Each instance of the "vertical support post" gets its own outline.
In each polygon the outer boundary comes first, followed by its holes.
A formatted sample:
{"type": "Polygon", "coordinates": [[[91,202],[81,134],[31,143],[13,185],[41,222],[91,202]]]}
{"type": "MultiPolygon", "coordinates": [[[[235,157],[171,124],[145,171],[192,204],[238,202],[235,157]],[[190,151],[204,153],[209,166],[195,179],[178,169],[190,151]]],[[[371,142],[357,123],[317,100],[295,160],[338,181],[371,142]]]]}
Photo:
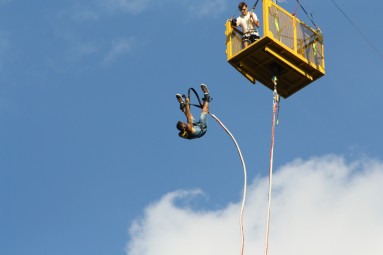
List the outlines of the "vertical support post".
{"type": "Polygon", "coordinates": [[[262,3],[263,15],[262,19],[263,25],[263,30],[264,36],[268,36],[270,32],[269,29],[269,14],[270,0],[263,0],[262,3]]]}
{"type": "Polygon", "coordinates": [[[226,25],[226,29],[225,33],[226,37],[226,48],[227,60],[228,60],[232,57],[233,53],[233,46],[232,37],[233,29],[229,20],[228,20],[225,25],[226,25]]]}
{"type": "Polygon", "coordinates": [[[293,16],[292,20],[293,24],[293,49],[296,54],[298,50],[297,43],[297,20],[296,16],[293,16]]]}

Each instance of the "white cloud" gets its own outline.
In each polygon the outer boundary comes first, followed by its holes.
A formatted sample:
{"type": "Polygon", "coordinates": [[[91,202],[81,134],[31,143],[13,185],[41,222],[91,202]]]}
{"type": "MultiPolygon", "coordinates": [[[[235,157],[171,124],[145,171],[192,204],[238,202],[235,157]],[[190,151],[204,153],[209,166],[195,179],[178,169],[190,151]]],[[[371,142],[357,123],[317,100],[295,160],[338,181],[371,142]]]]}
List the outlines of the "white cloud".
{"type": "Polygon", "coordinates": [[[182,12],[184,8],[189,14],[193,14],[198,17],[205,16],[215,16],[225,10],[227,5],[227,0],[164,0],[160,1],[148,0],[100,0],[102,6],[106,7],[108,10],[112,10],[125,11],[132,14],[139,14],[145,11],[150,8],[159,8],[165,6],[168,10],[172,8],[180,10],[179,8],[182,6],[182,12]]]}
{"type": "Polygon", "coordinates": [[[106,56],[104,62],[108,63],[112,62],[118,58],[130,52],[134,43],[134,41],[135,41],[133,37],[129,38],[124,38],[118,39],[113,41],[111,47],[106,56]]]}
{"type": "MultiPolygon", "coordinates": [[[[214,16],[218,15],[223,12],[226,8],[227,4],[227,0],[186,0],[185,3],[191,13],[193,13],[197,16],[199,17],[208,16],[214,16]]],[[[233,5],[233,10],[234,9],[235,5],[233,5]]]]}
{"type": "Polygon", "coordinates": [[[112,10],[122,10],[135,14],[141,13],[143,11],[148,8],[150,1],[151,0],[100,0],[102,1],[102,5],[112,10]]]}
{"type": "MultiPolygon", "coordinates": [[[[369,159],[360,159],[347,164],[341,156],[324,156],[305,161],[297,160],[276,171],[273,177],[272,207],[269,254],[300,255],[338,254],[357,255],[363,254],[376,255],[383,254],[383,174],[383,163],[369,159]]],[[[134,222],[130,229],[130,239],[127,246],[127,255],[183,255],[240,254],[239,216],[240,202],[232,203],[222,210],[204,211],[177,205],[178,200],[184,201],[191,196],[195,196],[197,192],[177,191],[165,195],[157,202],[147,207],[142,218],[134,222]]],[[[256,179],[248,190],[248,196],[245,212],[245,254],[263,254],[265,247],[265,232],[268,177],[256,179]]]]}
{"type": "Polygon", "coordinates": [[[95,11],[91,10],[75,10],[73,14],[73,20],[82,22],[83,21],[95,21],[99,19],[99,16],[95,11]]]}

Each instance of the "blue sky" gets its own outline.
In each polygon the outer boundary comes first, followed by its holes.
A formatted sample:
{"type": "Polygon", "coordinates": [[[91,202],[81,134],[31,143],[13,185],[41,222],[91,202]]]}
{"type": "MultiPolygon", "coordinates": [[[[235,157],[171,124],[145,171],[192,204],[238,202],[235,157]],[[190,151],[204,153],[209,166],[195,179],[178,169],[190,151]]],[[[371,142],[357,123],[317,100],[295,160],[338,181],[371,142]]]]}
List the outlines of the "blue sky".
{"type": "MultiPolygon", "coordinates": [[[[231,254],[239,253],[240,237],[238,220],[243,181],[241,164],[232,141],[217,123],[210,117],[208,133],[202,138],[194,141],[181,140],[177,135],[176,122],[184,118],[175,99],[175,93],[185,93],[190,86],[199,89],[201,83],[207,84],[214,99],[210,109],[231,131],[239,143],[247,165],[249,190],[245,212],[245,254],[264,253],[264,231],[266,218],[267,180],[271,130],[272,92],[260,84],[252,85],[226,62],[224,24],[229,17],[239,15],[237,8],[238,2],[222,0],[200,0],[162,1],[142,0],[46,1],[0,0],[0,254],[13,255],[27,254],[82,255],[231,254]]],[[[380,79],[383,68],[383,59],[329,0],[324,1],[302,0],[304,7],[311,13],[324,34],[326,67],[326,75],[303,90],[281,102],[274,152],[275,185],[272,202],[270,254],[355,254],[382,254],[383,202],[381,197],[383,176],[381,97],[383,90],[380,79]]],[[[380,32],[379,17],[383,3],[375,0],[366,5],[359,1],[336,0],[338,4],[364,35],[382,54],[383,36],[380,32]]],[[[293,13],[296,7],[296,1],[283,1],[280,5],[293,13]]],[[[260,3],[255,11],[261,19],[260,3]]],[[[304,13],[299,9],[297,16],[304,19],[304,13]]]]}

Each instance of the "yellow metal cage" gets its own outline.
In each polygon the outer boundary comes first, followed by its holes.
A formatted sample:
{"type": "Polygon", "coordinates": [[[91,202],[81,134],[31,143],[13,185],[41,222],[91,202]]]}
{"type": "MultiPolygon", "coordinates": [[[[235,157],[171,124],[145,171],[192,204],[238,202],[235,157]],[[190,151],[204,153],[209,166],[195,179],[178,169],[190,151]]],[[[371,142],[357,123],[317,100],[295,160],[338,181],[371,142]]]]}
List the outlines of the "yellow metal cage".
{"type": "Polygon", "coordinates": [[[320,31],[312,28],[270,0],[262,0],[263,19],[259,20],[263,23],[263,35],[259,40],[242,49],[242,32],[231,26],[230,20],[226,22],[226,49],[227,59],[229,63],[250,81],[255,84],[258,81],[273,90],[275,85],[272,81],[272,77],[276,75],[278,79],[278,84],[277,88],[279,95],[286,98],[308,85],[325,74],[323,37],[320,31]]]}

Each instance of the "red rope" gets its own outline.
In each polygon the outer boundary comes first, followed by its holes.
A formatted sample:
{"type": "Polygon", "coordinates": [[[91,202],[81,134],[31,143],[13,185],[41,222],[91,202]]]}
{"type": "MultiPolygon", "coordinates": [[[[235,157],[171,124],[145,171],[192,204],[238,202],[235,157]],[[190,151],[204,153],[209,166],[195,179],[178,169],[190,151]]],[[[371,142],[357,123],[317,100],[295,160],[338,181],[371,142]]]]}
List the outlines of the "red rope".
{"type": "Polygon", "coordinates": [[[277,112],[279,108],[279,96],[276,91],[275,89],[274,92],[274,96],[273,109],[272,122],[271,141],[270,156],[269,177],[269,183],[268,204],[267,215],[266,236],[265,255],[268,255],[269,238],[270,226],[270,217],[271,199],[272,183],[273,163],[274,148],[275,138],[275,134],[274,136],[275,131],[275,127],[277,120],[277,112]]]}
{"type": "Polygon", "coordinates": [[[298,0],[298,4],[293,14],[291,15],[294,16],[295,16],[298,9],[300,3],[299,0],[298,0]]]}

